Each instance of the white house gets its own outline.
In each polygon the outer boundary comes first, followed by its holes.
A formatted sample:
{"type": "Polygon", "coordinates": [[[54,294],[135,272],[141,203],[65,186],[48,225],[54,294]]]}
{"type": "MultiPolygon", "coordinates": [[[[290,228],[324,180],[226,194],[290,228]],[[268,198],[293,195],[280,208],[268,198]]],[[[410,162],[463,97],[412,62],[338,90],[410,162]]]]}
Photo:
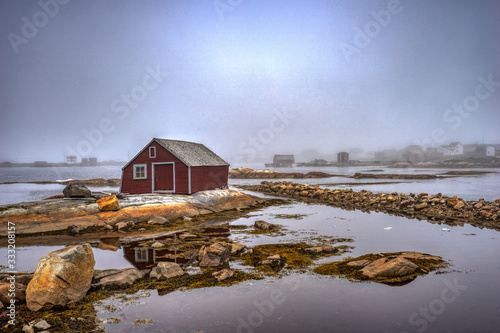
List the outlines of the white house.
{"type": "Polygon", "coordinates": [[[453,142],[448,145],[443,145],[438,148],[438,152],[444,153],[442,154],[446,156],[463,155],[464,153],[464,146],[459,142],[453,142]]]}

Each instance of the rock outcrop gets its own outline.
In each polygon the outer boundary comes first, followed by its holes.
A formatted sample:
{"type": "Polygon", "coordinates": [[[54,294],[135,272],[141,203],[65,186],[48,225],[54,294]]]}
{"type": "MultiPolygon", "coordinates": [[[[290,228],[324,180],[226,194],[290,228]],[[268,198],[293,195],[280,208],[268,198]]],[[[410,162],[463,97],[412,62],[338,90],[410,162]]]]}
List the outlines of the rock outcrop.
{"type": "Polygon", "coordinates": [[[361,270],[362,274],[363,274],[370,278],[383,277],[399,277],[408,275],[414,272],[418,267],[418,266],[407,259],[399,256],[389,256],[374,261],[365,266],[361,270]]]}
{"type": "Polygon", "coordinates": [[[66,186],[63,191],[63,195],[66,197],[87,197],[91,196],[91,192],[84,184],[78,183],[73,183],[66,186]]]}
{"type": "Polygon", "coordinates": [[[80,300],[85,296],[91,285],[95,262],[92,250],[90,244],[86,244],[69,246],[50,253],[40,259],[36,270],[32,279],[28,285],[26,291],[26,300],[28,308],[33,311],[44,310],[48,310],[55,306],[63,306],[80,300]]]}
{"type": "Polygon", "coordinates": [[[262,220],[257,220],[256,222],[255,220],[254,226],[256,229],[265,230],[273,230],[278,229],[279,226],[274,224],[272,224],[262,220]]]}
{"type": "Polygon", "coordinates": [[[256,170],[244,168],[237,168],[229,170],[229,178],[238,179],[272,179],[295,178],[322,178],[333,177],[334,175],[329,174],[319,171],[312,171],[306,174],[297,172],[286,173],[268,169],[264,170],[256,170]]]}
{"type": "Polygon", "coordinates": [[[432,195],[425,193],[416,194],[394,193],[375,193],[365,190],[357,192],[350,189],[329,189],[311,185],[307,185],[290,182],[269,182],[265,181],[258,185],[246,185],[241,187],[247,190],[252,190],[280,196],[291,197],[298,200],[326,204],[348,209],[360,209],[364,211],[374,210],[412,218],[425,219],[432,223],[446,222],[451,224],[456,223],[466,222],[476,226],[500,230],[500,198],[491,203],[482,199],[475,201],[466,201],[455,196],[451,197],[439,193],[432,195]]]}
{"type": "Polygon", "coordinates": [[[121,270],[117,269],[111,269],[95,271],[92,280],[92,289],[109,289],[120,288],[130,286],[140,279],[144,278],[145,272],[142,271],[135,268],[129,268],[121,270]]]}
{"type": "Polygon", "coordinates": [[[266,202],[268,200],[232,190],[212,190],[199,192],[192,195],[131,195],[118,199],[120,208],[118,211],[101,211],[97,204],[86,198],[69,200],[57,199],[0,206],[0,236],[7,236],[7,226],[8,222],[16,223],[16,234],[32,234],[46,232],[66,230],[70,227],[75,227],[82,231],[90,227],[112,227],[121,222],[128,223],[146,222],[154,215],[162,216],[172,221],[183,216],[194,216],[234,209],[243,208],[266,202]]]}

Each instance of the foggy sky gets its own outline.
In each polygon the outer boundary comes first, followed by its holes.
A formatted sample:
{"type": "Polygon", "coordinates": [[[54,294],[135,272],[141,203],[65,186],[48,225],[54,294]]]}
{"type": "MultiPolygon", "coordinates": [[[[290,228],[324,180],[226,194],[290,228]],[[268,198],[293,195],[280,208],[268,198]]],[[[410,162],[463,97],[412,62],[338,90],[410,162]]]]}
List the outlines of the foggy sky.
{"type": "Polygon", "coordinates": [[[329,154],[358,147],[367,151],[384,148],[401,148],[409,144],[440,145],[451,141],[500,143],[500,3],[496,1],[417,1],[221,0],[167,0],[145,1],[49,0],[33,1],[1,0],[0,5],[1,48],[0,65],[1,84],[0,161],[30,162],[35,160],[62,161],[64,154],[76,153],[81,157],[127,160],[154,137],[201,142],[229,161],[251,160],[256,157],[276,153],[298,153],[310,148],[329,154]]]}

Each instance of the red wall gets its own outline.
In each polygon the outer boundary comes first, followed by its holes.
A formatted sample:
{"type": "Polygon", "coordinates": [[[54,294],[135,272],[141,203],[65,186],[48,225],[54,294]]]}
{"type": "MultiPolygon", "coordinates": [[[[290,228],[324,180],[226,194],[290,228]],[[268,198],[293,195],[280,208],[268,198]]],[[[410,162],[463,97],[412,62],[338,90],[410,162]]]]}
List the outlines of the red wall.
{"type": "Polygon", "coordinates": [[[188,193],[188,167],[177,158],[157,143],[154,141],[139,155],[123,170],[121,190],[122,193],[137,194],[152,193],[152,163],[173,162],[175,163],[175,193],[186,194],[188,193]],[[133,180],[134,164],[147,164],[147,179],[141,180],[133,180]],[[153,146],[156,146],[156,158],[149,158],[149,147],[153,146]]]}
{"type": "Polygon", "coordinates": [[[228,172],[229,166],[204,166],[200,167],[191,167],[191,185],[192,193],[204,190],[209,190],[229,185],[228,184],[228,172]]]}

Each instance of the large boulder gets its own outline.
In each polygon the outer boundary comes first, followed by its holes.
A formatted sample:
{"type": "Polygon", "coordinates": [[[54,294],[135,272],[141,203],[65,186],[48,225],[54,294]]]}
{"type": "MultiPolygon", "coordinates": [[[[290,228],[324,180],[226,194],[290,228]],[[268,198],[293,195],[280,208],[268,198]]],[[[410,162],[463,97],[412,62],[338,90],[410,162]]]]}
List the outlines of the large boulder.
{"type": "Polygon", "coordinates": [[[257,220],[256,222],[255,220],[254,226],[256,229],[265,230],[273,230],[278,228],[278,226],[274,224],[272,224],[262,220],[257,220]]]}
{"type": "Polygon", "coordinates": [[[111,195],[113,196],[109,196],[99,199],[96,201],[100,210],[103,211],[115,211],[119,210],[119,203],[117,198],[116,195],[111,195]]]}
{"type": "Polygon", "coordinates": [[[155,278],[159,280],[163,280],[183,275],[184,273],[183,268],[182,270],[181,266],[176,263],[172,262],[159,262],[157,266],[158,267],[153,268],[150,274],[150,278],[155,278]]]}
{"type": "Polygon", "coordinates": [[[33,277],[26,289],[26,300],[28,308],[33,311],[44,310],[48,310],[55,306],[62,306],[79,301],[85,296],[91,285],[95,262],[92,249],[89,243],[81,245],[68,246],[60,250],[54,251],[41,258],[33,277]]]}
{"type": "Polygon", "coordinates": [[[215,243],[208,246],[203,246],[200,250],[199,259],[200,257],[200,262],[199,267],[216,267],[228,264],[231,251],[231,249],[219,243],[215,243]]]}
{"type": "Polygon", "coordinates": [[[80,183],[73,183],[75,184],[70,184],[65,187],[63,191],[63,193],[65,197],[87,197],[91,196],[91,191],[84,185],[80,183]]]}
{"type": "Polygon", "coordinates": [[[394,277],[399,277],[411,274],[419,267],[412,262],[407,259],[400,256],[390,256],[388,257],[380,258],[363,267],[361,271],[364,275],[370,278],[387,277],[389,278],[394,277]]]}

